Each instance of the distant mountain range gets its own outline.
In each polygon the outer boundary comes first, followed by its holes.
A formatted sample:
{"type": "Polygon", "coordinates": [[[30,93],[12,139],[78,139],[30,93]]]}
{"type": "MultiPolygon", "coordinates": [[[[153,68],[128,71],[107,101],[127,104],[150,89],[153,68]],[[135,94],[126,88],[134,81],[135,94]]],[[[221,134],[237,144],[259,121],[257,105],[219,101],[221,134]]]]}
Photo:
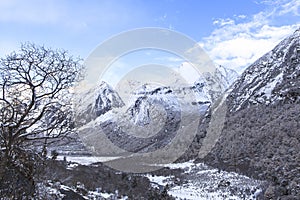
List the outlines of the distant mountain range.
{"type": "Polygon", "coordinates": [[[89,135],[88,137],[82,136],[86,139],[85,143],[93,142],[92,138],[95,133],[104,134],[120,148],[132,152],[144,152],[153,151],[168,144],[176,134],[183,126],[179,126],[182,116],[189,115],[192,121],[205,115],[211,104],[219,98],[238,75],[235,71],[225,68],[221,66],[217,66],[214,73],[204,73],[194,84],[185,86],[177,85],[172,87],[168,86],[155,86],[148,84],[143,84],[137,91],[132,91],[131,96],[129,101],[125,103],[120,96],[111,86],[104,82],[84,93],[78,101],[76,121],[83,135],[89,135]]]}
{"type": "Polygon", "coordinates": [[[125,105],[125,104],[119,95],[110,85],[103,81],[100,84],[83,94],[79,102],[78,114],[80,123],[87,123],[106,113],[114,108],[118,108],[126,106],[131,114],[135,119],[138,116],[144,119],[136,119],[136,122],[145,122],[150,120],[149,116],[145,116],[149,111],[149,104],[154,101],[158,100],[165,103],[174,107],[175,98],[189,93],[194,95],[193,102],[187,102],[194,105],[199,104],[205,104],[209,105],[218,99],[233,82],[238,76],[237,72],[231,69],[228,69],[222,66],[217,66],[213,74],[209,73],[205,73],[192,85],[188,87],[183,87],[179,85],[174,88],[170,88],[169,86],[159,87],[155,87],[148,84],[142,85],[140,89],[131,93],[131,105],[125,105]]]}

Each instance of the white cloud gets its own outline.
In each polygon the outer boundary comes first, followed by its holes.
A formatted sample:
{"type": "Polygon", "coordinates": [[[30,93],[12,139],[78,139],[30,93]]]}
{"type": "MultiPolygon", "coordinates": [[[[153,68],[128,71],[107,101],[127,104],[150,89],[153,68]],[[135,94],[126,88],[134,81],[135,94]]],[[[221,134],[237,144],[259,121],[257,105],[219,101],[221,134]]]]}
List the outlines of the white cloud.
{"type": "Polygon", "coordinates": [[[287,24],[275,26],[274,20],[278,20],[277,18],[291,13],[295,17],[298,13],[298,9],[300,6],[300,1],[296,0],[293,0],[289,2],[278,0],[280,1],[262,2],[265,3],[272,4],[273,9],[261,12],[251,16],[232,16],[236,19],[218,19],[213,22],[217,27],[211,34],[211,35],[203,39],[200,44],[207,52],[214,62],[236,70],[241,71],[247,66],[269,51],[285,37],[293,33],[293,31],[300,26],[300,20],[296,20],[296,24],[287,24]],[[238,20],[240,19],[244,20],[241,22],[238,20]]]}
{"type": "Polygon", "coordinates": [[[224,26],[227,25],[233,25],[235,23],[234,20],[230,19],[231,18],[228,18],[224,19],[218,19],[214,21],[213,22],[214,25],[224,26]]]}
{"type": "Polygon", "coordinates": [[[274,10],[279,12],[276,13],[279,15],[283,15],[289,13],[291,13],[297,16],[299,16],[299,12],[300,2],[299,0],[264,0],[260,2],[256,2],[259,4],[265,4],[275,6],[274,10]]]}
{"type": "Polygon", "coordinates": [[[282,6],[282,10],[279,13],[279,15],[283,15],[288,13],[292,13],[297,16],[299,16],[300,15],[299,13],[300,1],[298,0],[292,0],[292,1],[287,3],[282,6]]]}
{"type": "Polygon", "coordinates": [[[92,27],[113,28],[117,22],[120,26],[128,23],[132,20],[138,17],[143,18],[145,14],[138,9],[134,10],[132,5],[125,4],[118,1],[92,1],[83,3],[79,1],[65,0],[67,1],[53,0],[46,1],[38,0],[0,0],[0,23],[15,24],[23,24],[31,26],[40,25],[52,25],[58,29],[65,28],[69,31],[73,31],[77,32],[84,31],[92,27]]]}
{"type": "Polygon", "coordinates": [[[180,63],[183,62],[183,59],[179,57],[173,56],[166,56],[164,57],[159,57],[153,58],[156,60],[169,62],[173,63],[171,62],[175,62],[176,64],[180,62],[180,63]]]}
{"type": "Polygon", "coordinates": [[[238,15],[237,17],[241,19],[244,19],[248,16],[244,15],[238,15]]]}
{"type": "Polygon", "coordinates": [[[197,72],[197,71],[191,64],[187,62],[183,62],[176,70],[184,79],[187,83],[192,84],[197,80],[198,80],[200,76],[199,72],[197,72]]]}

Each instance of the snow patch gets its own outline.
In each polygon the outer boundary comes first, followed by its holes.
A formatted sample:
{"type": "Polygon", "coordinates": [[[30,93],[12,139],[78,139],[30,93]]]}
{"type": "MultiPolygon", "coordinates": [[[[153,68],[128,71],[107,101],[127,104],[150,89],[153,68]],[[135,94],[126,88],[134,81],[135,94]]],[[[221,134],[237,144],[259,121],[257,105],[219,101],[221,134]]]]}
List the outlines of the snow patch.
{"type": "Polygon", "coordinates": [[[268,99],[270,99],[272,95],[272,92],[276,85],[277,84],[281,82],[283,78],[283,73],[281,73],[277,76],[276,76],[274,80],[270,82],[258,91],[258,93],[264,93],[264,96],[268,99]]]}
{"type": "MultiPolygon", "coordinates": [[[[80,164],[83,165],[89,165],[95,163],[101,162],[105,162],[117,159],[120,157],[105,157],[87,156],[59,156],[58,155],[57,160],[64,160],[66,157],[66,161],[67,161],[80,164]]],[[[76,167],[74,163],[72,166],[68,166],[71,167],[69,168],[76,167]]]]}

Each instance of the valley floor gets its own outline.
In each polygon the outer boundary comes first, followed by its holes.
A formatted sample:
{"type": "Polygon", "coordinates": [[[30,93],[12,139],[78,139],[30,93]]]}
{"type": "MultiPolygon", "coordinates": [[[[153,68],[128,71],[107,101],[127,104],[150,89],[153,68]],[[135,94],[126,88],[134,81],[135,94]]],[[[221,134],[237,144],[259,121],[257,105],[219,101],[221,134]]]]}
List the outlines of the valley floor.
{"type": "MultiPolygon", "coordinates": [[[[245,176],[232,172],[223,171],[213,168],[202,163],[195,164],[192,160],[188,162],[168,164],[163,166],[165,167],[160,170],[145,174],[135,174],[138,176],[147,177],[150,181],[151,186],[162,193],[167,192],[169,196],[173,197],[176,199],[204,200],[211,199],[233,199],[237,200],[241,199],[258,199],[262,193],[265,184],[263,181],[255,180],[245,176]]],[[[80,165],[89,165],[95,162],[103,162],[111,160],[115,158],[107,157],[82,157],[69,156],[65,158],[68,162],[67,168],[71,170],[74,169],[80,165]]],[[[91,195],[84,198],[100,199],[111,199],[117,195],[115,194],[111,194],[99,191],[90,191],[86,194],[91,195]]],[[[121,199],[125,199],[129,197],[122,196],[121,199]]],[[[61,156],[57,159],[63,159],[61,156]]],[[[60,187],[66,187],[65,185],[60,187]]]]}

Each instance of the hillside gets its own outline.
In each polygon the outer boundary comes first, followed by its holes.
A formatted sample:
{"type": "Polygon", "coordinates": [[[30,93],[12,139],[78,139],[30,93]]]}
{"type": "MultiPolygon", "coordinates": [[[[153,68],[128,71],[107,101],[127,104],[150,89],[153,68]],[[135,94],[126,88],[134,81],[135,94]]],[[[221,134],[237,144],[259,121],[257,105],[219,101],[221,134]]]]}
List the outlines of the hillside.
{"type": "Polygon", "coordinates": [[[283,199],[297,199],[300,195],[300,122],[299,124],[300,113],[300,28],[294,34],[284,40],[273,49],[247,68],[238,80],[231,86],[230,91],[226,99],[227,113],[224,128],[218,141],[213,150],[204,160],[212,165],[228,170],[240,172],[261,179],[265,179],[269,181],[270,185],[264,194],[267,199],[275,199],[280,196],[283,199]]]}

